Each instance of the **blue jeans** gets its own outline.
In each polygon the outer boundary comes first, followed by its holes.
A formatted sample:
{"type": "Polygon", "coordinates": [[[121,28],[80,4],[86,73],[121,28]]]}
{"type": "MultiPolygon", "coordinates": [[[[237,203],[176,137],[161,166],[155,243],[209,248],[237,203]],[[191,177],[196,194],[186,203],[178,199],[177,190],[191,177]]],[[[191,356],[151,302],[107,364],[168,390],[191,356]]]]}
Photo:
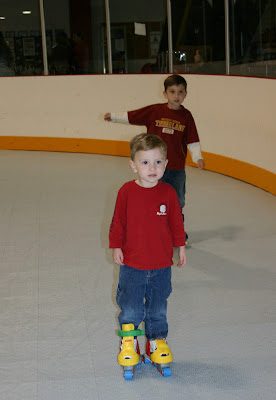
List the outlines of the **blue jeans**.
{"type": "Polygon", "coordinates": [[[176,191],[180,204],[180,205],[182,209],[185,205],[185,201],[186,183],[186,174],[185,170],[165,170],[165,172],[161,180],[171,185],[176,191]]]}
{"type": "Polygon", "coordinates": [[[167,300],[172,290],[171,283],[171,267],[154,270],[140,270],[123,265],[120,268],[119,280],[116,301],[121,310],[118,318],[120,325],[132,323],[136,330],[143,320],[145,323],[145,334],[148,340],[166,338],[168,333],[167,314],[167,300]]]}

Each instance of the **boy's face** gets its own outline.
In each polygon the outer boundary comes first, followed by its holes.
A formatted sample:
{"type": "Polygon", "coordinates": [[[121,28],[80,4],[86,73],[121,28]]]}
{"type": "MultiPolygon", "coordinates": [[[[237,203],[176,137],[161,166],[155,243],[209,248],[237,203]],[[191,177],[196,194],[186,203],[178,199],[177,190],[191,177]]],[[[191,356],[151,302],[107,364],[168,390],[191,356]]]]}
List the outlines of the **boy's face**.
{"type": "Polygon", "coordinates": [[[151,150],[145,151],[138,151],[135,155],[134,161],[130,160],[130,165],[133,172],[138,174],[137,184],[143,187],[150,188],[156,186],[158,182],[162,177],[165,171],[168,160],[167,161],[159,148],[156,148],[151,150]]]}
{"type": "Polygon", "coordinates": [[[187,94],[187,93],[183,84],[179,84],[181,85],[173,85],[168,87],[166,91],[163,92],[164,96],[168,101],[168,107],[171,109],[176,110],[180,109],[181,105],[185,98],[187,94]]]}

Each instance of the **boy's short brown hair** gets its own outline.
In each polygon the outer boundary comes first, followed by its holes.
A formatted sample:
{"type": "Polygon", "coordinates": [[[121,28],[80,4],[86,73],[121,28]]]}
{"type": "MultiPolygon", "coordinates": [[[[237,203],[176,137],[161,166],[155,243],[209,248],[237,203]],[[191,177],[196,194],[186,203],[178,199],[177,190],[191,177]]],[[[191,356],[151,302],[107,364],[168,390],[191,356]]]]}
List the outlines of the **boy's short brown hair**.
{"type": "Polygon", "coordinates": [[[164,82],[164,86],[165,92],[167,91],[168,87],[175,85],[178,85],[183,84],[186,91],[187,89],[187,83],[185,79],[182,76],[178,75],[170,75],[170,76],[166,78],[164,82]]]}
{"type": "Polygon", "coordinates": [[[159,136],[151,134],[143,133],[138,135],[137,135],[131,140],[130,145],[131,160],[133,161],[135,157],[135,154],[139,151],[146,151],[158,148],[162,154],[163,154],[165,159],[167,159],[167,145],[159,136]]]}

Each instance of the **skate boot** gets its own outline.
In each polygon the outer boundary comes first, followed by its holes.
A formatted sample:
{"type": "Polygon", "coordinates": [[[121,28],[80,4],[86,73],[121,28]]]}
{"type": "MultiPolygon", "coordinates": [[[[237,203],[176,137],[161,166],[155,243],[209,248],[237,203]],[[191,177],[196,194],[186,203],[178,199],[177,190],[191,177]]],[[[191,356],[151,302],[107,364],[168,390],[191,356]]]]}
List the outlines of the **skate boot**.
{"type": "Polygon", "coordinates": [[[147,364],[149,362],[156,367],[159,372],[164,376],[171,376],[171,370],[169,366],[173,359],[173,356],[171,351],[167,344],[166,339],[158,339],[154,340],[148,340],[146,344],[146,354],[143,361],[147,364]]]}
{"type": "Polygon", "coordinates": [[[118,356],[118,363],[123,366],[125,379],[132,379],[134,374],[134,366],[141,362],[139,345],[138,343],[137,336],[144,335],[144,330],[134,330],[134,324],[122,324],[122,330],[118,331],[118,335],[122,337],[120,349],[120,352],[118,356]]]}

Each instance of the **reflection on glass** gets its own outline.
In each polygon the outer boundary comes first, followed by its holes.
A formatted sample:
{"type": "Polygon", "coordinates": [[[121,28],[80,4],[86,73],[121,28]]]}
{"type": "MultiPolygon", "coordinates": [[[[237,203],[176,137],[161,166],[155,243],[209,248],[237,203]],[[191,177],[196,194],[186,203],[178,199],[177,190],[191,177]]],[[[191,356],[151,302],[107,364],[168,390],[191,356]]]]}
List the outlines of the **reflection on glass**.
{"type": "Polygon", "coordinates": [[[61,0],[57,1],[51,0],[44,0],[45,19],[47,43],[47,53],[49,69],[49,73],[55,75],[77,74],[100,73],[104,73],[103,46],[103,41],[102,28],[105,23],[105,0],[61,0]]]}
{"type": "Polygon", "coordinates": [[[73,73],[73,48],[72,43],[68,36],[66,32],[62,31],[55,31],[55,42],[52,46],[52,37],[48,31],[47,39],[47,43],[51,43],[47,47],[49,73],[57,75],[64,74],[69,74],[73,73]]]}
{"type": "Polygon", "coordinates": [[[0,32],[0,76],[13,76],[14,74],[14,57],[12,53],[12,51],[10,47],[9,41],[5,39],[2,32],[0,32]]]}
{"type": "Polygon", "coordinates": [[[200,0],[176,0],[172,2],[172,28],[174,56],[174,73],[180,73],[225,74],[225,26],[224,5],[224,1],[200,0]]]}
{"type": "Polygon", "coordinates": [[[167,4],[166,0],[142,0],[131,2],[128,0],[110,0],[111,39],[112,55],[112,63],[113,73],[149,73],[168,72],[168,59],[167,28],[166,18],[167,16],[167,4]]]}
{"type": "Polygon", "coordinates": [[[230,20],[230,33],[231,41],[230,45],[231,57],[231,67],[230,71],[232,75],[240,75],[270,77],[276,77],[276,0],[234,0],[230,2],[229,10],[230,20]]]}
{"type": "Polygon", "coordinates": [[[22,2],[1,2],[0,29],[0,76],[29,75],[39,75],[43,74],[42,45],[41,38],[40,21],[39,2],[36,0],[28,0],[28,9],[22,9],[22,2]],[[28,11],[28,13],[23,13],[23,11],[28,11]]]}
{"type": "MultiPolygon", "coordinates": [[[[109,73],[108,68],[106,26],[105,0],[43,0],[45,18],[47,57],[49,73],[57,75],[109,73]]],[[[109,0],[112,61],[112,73],[169,73],[168,35],[167,0],[109,0]]],[[[173,64],[173,73],[226,74],[225,47],[225,2],[212,0],[171,0],[173,64]]],[[[230,75],[238,75],[269,77],[276,78],[276,0],[228,0],[229,8],[230,54],[230,75]]],[[[24,75],[40,75],[44,74],[39,0],[27,0],[26,5],[22,0],[0,1],[0,76],[24,75]]]]}

